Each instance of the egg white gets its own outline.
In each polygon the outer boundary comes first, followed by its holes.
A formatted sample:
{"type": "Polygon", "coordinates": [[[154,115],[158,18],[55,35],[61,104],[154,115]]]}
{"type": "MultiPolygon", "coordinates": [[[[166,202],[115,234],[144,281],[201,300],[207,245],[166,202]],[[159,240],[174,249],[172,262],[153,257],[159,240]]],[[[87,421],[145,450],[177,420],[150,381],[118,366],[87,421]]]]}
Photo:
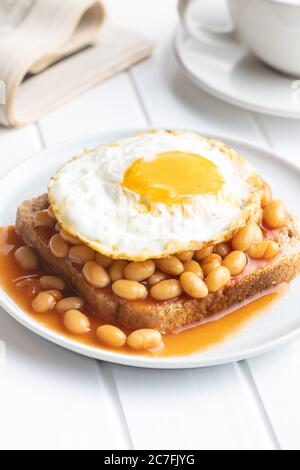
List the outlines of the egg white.
{"type": "Polygon", "coordinates": [[[201,137],[192,133],[181,131],[152,131],[121,140],[109,145],[101,145],[95,149],[84,153],[81,157],[74,159],[58,171],[49,183],[48,192],[51,204],[59,222],[65,230],[76,236],[85,244],[99,252],[116,259],[141,260],[164,257],[182,251],[200,248],[205,245],[222,242],[230,238],[236,229],[245,225],[249,218],[257,212],[260,206],[263,182],[256,171],[247,161],[222,143],[201,137]],[[155,158],[158,153],[180,151],[200,155],[214,163],[218,168],[224,180],[223,187],[216,196],[212,194],[198,195],[190,198],[189,203],[170,206],[160,203],[155,203],[150,211],[141,206],[139,195],[121,186],[126,170],[138,159],[143,158],[148,161],[155,158]]]}

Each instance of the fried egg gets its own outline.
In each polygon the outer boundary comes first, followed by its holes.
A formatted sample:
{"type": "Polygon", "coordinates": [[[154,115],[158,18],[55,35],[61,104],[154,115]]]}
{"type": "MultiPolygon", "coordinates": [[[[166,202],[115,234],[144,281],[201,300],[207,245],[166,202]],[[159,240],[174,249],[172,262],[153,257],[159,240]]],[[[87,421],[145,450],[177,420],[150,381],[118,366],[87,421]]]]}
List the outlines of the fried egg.
{"type": "Polygon", "coordinates": [[[242,157],[222,143],[189,132],[157,130],[139,134],[107,145],[102,145],[75,158],[58,171],[49,183],[48,192],[50,201],[57,219],[64,229],[81,240],[84,244],[101,253],[116,259],[139,260],[165,257],[182,251],[199,249],[204,246],[226,241],[258,211],[261,202],[263,182],[254,168],[242,157]]]}

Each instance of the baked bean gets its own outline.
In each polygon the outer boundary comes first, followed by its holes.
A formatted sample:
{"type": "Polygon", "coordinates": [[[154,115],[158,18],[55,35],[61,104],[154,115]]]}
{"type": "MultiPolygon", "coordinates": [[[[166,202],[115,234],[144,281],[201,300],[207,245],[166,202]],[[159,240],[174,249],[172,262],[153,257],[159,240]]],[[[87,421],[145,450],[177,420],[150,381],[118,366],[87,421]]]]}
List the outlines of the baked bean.
{"type": "Polygon", "coordinates": [[[31,247],[27,246],[22,246],[16,250],[14,255],[16,263],[17,263],[19,267],[26,271],[35,271],[39,269],[40,265],[39,259],[31,247]]]}
{"type": "Polygon", "coordinates": [[[175,276],[181,274],[184,270],[182,262],[175,256],[170,256],[169,258],[161,259],[156,260],[156,262],[158,269],[166,274],[175,276]]]}
{"type": "Polygon", "coordinates": [[[78,310],[74,309],[72,309],[64,313],[64,317],[63,318],[64,324],[68,331],[76,335],[80,335],[88,333],[90,330],[90,322],[88,317],[84,314],[78,310]]]}
{"type": "Polygon", "coordinates": [[[124,270],[128,263],[128,261],[124,260],[117,260],[113,262],[109,269],[109,276],[112,282],[119,280],[124,278],[124,270]]]}
{"type": "Polygon", "coordinates": [[[210,292],[216,292],[226,285],[229,282],[231,277],[230,272],[226,267],[222,266],[220,266],[209,273],[206,280],[206,284],[210,292]]]}
{"type": "Polygon", "coordinates": [[[66,285],[65,281],[61,278],[56,276],[47,275],[40,278],[40,284],[42,288],[49,290],[49,289],[54,290],[64,291],[66,289],[66,285]]]}
{"type": "Polygon", "coordinates": [[[272,202],[267,205],[264,209],[264,214],[263,219],[267,226],[274,229],[279,228],[285,226],[286,222],[287,215],[286,208],[283,202],[279,200],[273,200],[272,202]]]}
{"type": "Polygon", "coordinates": [[[53,228],[55,226],[56,222],[56,220],[50,217],[47,210],[43,210],[36,213],[34,217],[34,226],[37,227],[53,228]]]}
{"type": "Polygon", "coordinates": [[[51,295],[55,298],[56,302],[60,301],[63,297],[62,292],[58,290],[53,290],[53,289],[51,290],[47,290],[46,292],[51,295]]]}
{"type": "Polygon", "coordinates": [[[53,296],[46,292],[43,292],[38,294],[36,298],[32,301],[32,306],[35,312],[40,313],[45,313],[54,309],[56,302],[54,296],[53,296]]]}
{"type": "Polygon", "coordinates": [[[251,258],[256,259],[262,259],[264,256],[266,249],[266,241],[262,241],[264,242],[256,242],[250,245],[249,250],[248,248],[247,253],[251,258]]]}
{"type": "Polygon", "coordinates": [[[50,249],[52,254],[57,258],[63,259],[64,258],[68,255],[69,250],[69,246],[67,242],[62,238],[60,234],[57,233],[51,237],[49,244],[50,249]]]}
{"type": "Polygon", "coordinates": [[[167,275],[163,273],[159,272],[155,272],[147,281],[147,283],[151,286],[152,286],[166,279],[167,279],[167,275]]]}
{"type": "Polygon", "coordinates": [[[123,279],[119,279],[112,284],[112,290],[117,296],[127,300],[131,300],[144,299],[147,295],[147,291],[146,287],[142,284],[136,281],[129,280],[123,279]]]}
{"type": "Polygon", "coordinates": [[[209,272],[210,272],[215,269],[221,265],[222,258],[217,254],[212,254],[210,255],[202,261],[201,265],[204,275],[207,276],[209,272]]]}
{"type": "Polygon", "coordinates": [[[81,245],[81,241],[77,239],[77,238],[70,234],[66,231],[63,229],[60,230],[60,235],[63,240],[68,243],[72,245],[81,245]]]}
{"type": "Polygon", "coordinates": [[[240,251],[232,251],[231,253],[226,256],[222,263],[223,266],[227,268],[232,276],[235,276],[243,272],[246,266],[247,262],[247,258],[244,252],[240,251]]]}
{"type": "Polygon", "coordinates": [[[219,254],[215,253],[213,253],[207,257],[201,262],[201,266],[208,264],[214,261],[216,261],[220,263],[222,262],[222,258],[219,254]]]}
{"type": "Polygon", "coordinates": [[[224,257],[228,255],[230,253],[231,249],[229,244],[227,243],[220,243],[215,246],[215,252],[222,257],[224,257]]]}
{"type": "Polygon", "coordinates": [[[116,327],[112,325],[102,325],[96,330],[96,334],[99,340],[103,343],[107,345],[112,347],[117,348],[124,346],[126,343],[127,338],[125,333],[123,331],[116,327]]]}
{"type": "Polygon", "coordinates": [[[267,244],[267,247],[264,255],[264,259],[269,260],[275,258],[278,254],[280,250],[280,249],[279,245],[275,241],[269,240],[267,244]]]}
{"type": "Polygon", "coordinates": [[[202,266],[202,269],[205,277],[213,270],[219,267],[222,264],[219,261],[215,260],[202,266]]]}
{"type": "Polygon", "coordinates": [[[84,265],[83,270],[82,272],[85,279],[90,285],[96,288],[103,288],[110,284],[110,279],[105,269],[97,263],[93,261],[89,261],[84,265]]]}
{"type": "Polygon", "coordinates": [[[279,246],[275,241],[269,240],[265,240],[261,242],[257,242],[251,245],[247,252],[250,257],[254,259],[264,259],[269,260],[274,258],[279,252],[279,246]]]}
{"type": "Polygon", "coordinates": [[[57,222],[55,214],[53,210],[52,206],[48,206],[50,207],[47,210],[47,212],[50,218],[54,220],[56,221],[54,222],[57,222]]]}
{"type": "Polygon", "coordinates": [[[184,272],[191,272],[195,274],[201,279],[203,279],[203,273],[202,269],[200,265],[197,261],[193,260],[188,260],[190,261],[184,261],[183,264],[184,268],[184,272]]]}
{"type": "Polygon", "coordinates": [[[186,252],[179,253],[176,255],[180,261],[185,262],[183,261],[188,261],[192,259],[195,253],[194,251],[184,251],[186,252]]]}
{"type": "Polygon", "coordinates": [[[61,313],[63,313],[70,310],[77,310],[81,309],[84,305],[84,300],[80,297],[68,297],[58,301],[56,305],[56,310],[61,313]]]}
{"type": "Polygon", "coordinates": [[[82,245],[77,245],[79,246],[73,246],[70,248],[68,256],[71,261],[78,264],[83,265],[90,261],[94,261],[96,256],[95,252],[90,248],[86,246],[82,245]]]}
{"type": "Polygon", "coordinates": [[[269,204],[272,202],[272,192],[271,188],[268,183],[265,182],[264,185],[264,192],[261,203],[262,208],[264,208],[269,204]]]}
{"type": "Polygon", "coordinates": [[[179,281],[175,279],[168,279],[158,283],[153,286],[152,287],[150,292],[152,297],[157,300],[162,301],[168,300],[171,299],[178,297],[182,294],[182,291],[181,286],[179,281]]]}
{"type": "Polygon", "coordinates": [[[183,290],[190,296],[194,298],[203,298],[207,296],[208,294],[208,289],[205,283],[195,273],[191,272],[185,272],[181,274],[180,279],[180,283],[183,290]]]}
{"type": "Polygon", "coordinates": [[[232,246],[234,250],[241,251],[247,251],[251,244],[255,241],[259,241],[263,239],[262,231],[258,225],[254,222],[250,222],[249,224],[239,230],[232,239],[232,246]]]}
{"type": "Polygon", "coordinates": [[[161,344],[162,340],[162,336],[160,332],[156,330],[152,329],[140,329],[133,332],[129,335],[127,339],[127,343],[129,347],[135,350],[148,350],[157,347],[161,344]]]}
{"type": "Polygon", "coordinates": [[[213,253],[214,248],[213,246],[209,246],[201,249],[195,252],[195,259],[199,261],[201,261],[203,260],[213,253]]]}
{"type": "Polygon", "coordinates": [[[263,241],[263,234],[261,229],[257,223],[253,223],[251,224],[252,226],[253,234],[253,238],[255,242],[262,241],[263,241]]]}
{"type": "Polygon", "coordinates": [[[98,253],[96,253],[96,262],[104,268],[106,269],[110,267],[112,265],[113,261],[114,260],[102,254],[98,253]]]}
{"type": "Polygon", "coordinates": [[[146,280],[154,274],[156,266],[155,267],[155,262],[152,260],[146,260],[148,261],[136,262],[132,262],[127,265],[124,270],[124,274],[125,278],[129,280],[142,281],[146,280]]]}

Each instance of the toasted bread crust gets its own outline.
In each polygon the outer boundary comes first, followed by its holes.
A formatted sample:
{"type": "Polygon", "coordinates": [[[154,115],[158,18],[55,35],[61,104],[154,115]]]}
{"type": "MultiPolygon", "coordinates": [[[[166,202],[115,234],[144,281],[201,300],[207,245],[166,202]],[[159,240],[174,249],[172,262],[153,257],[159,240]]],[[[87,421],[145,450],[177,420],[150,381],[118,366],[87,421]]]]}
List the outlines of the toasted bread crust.
{"type": "Polygon", "coordinates": [[[87,302],[91,307],[96,315],[109,322],[115,322],[130,329],[143,328],[153,328],[166,332],[171,331],[184,325],[202,320],[207,316],[212,315],[232,306],[275,285],[292,280],[300,271],[300,233],[297,222],[294,218],[290,219],[289,235],[283,236],[281,242],[284,248],[279,256],[268,264],[260,267],[250,274],[233,279],[229,285],[216,293],[210,294],[204,299],[195,299],[185,296],[165,302],[158,302],[151,299],[135,301],[128,301],[121,299],[114,295],[110,288],[98,289],[93,288],[85,281],[77,267],[67,260],[56,258],[34,228],[33,220],[35,213],[48,207],[48,199],[46,194],[32,200],[23,202],[18,209],[16,223],[16,231],[25,244],[32,246],[40,256],[46,267],[55,274],[63,277],[87,302]]]}

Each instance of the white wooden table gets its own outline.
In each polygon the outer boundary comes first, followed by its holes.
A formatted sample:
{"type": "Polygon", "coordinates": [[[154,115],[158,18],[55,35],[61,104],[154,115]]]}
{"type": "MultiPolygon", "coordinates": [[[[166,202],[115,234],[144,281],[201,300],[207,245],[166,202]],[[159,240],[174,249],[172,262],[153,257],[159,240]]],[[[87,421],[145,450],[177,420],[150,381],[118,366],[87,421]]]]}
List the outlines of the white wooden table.
{"type": "MultiPolygon", "coordinates": [[[[0,364],[0,448],[11,449],[222,449],[279,449],[300,448],[300,371],[300,340],[264,356],[234,364],[202,370],[176,371],[153,371],[116,366],[85,358],[59,348],[30,333],[0,310],[0,339],[6,343],[7,352],[5,364],[0,364]]],[[[66,139],[86,133],[114,128],[146,126],[195,129],[205,132],[236,136],[275,150],[288,160],[300,163],[299,146],[300,122],[268,117],[244,111],[216,100],[198,89],[183,76],[173,58],[171,40],[178,19],[175,0],[106,0],[115,21],[143,31],[159,43],[153,58],[99,86],[43,119],[39,123],[20,130],[0,129],[0,173],[3,174],[31,154],[66,139]]]]}

